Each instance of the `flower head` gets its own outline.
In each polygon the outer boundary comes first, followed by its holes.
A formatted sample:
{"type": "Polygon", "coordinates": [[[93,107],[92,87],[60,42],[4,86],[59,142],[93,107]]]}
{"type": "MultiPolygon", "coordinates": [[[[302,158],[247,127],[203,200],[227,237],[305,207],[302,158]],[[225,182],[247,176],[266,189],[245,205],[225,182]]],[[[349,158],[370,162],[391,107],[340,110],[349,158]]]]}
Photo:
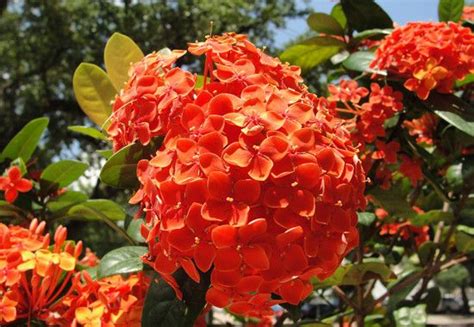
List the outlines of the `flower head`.
{"type": "Polygon", "coordinates": [[[12,203],[16,200],[19,192],[23,193],[28,192],[32,189],[32,183],[29,179],[22,178],[22,174],[20,168],[17,166],[11,166],[7,171],[7,176],[0,176],[0,190],[5,192],[4,195],[6,201],[12,203]]]}
{"type": "Polygon", "coordinates": [[[463,27],[459,24],[450,22],[450,23],[415,22],[397,28],[383,40],[380,46],[376,51],[374,60],[370,66],[379,69],[386,69],[389,73],[405,79],[405,87],[416,93],[419,98],[425,100],[431,91],[435,90],[441,93],[451,93],[455,81],[462,79],[468,74],[474,72],[474,36],[470,29],[463,27]]]}
{"type": "MultiPolygon", "coordinates": [[[[249,42],[246,36],[230,33],[188,45],[190,54],[205,55],[204,84],[196,89],[193,75],[171,66],[147,71],[158,85],[166,85],[170,72],[179,72],[180,78],[169,87],[146,89],[139,98],[154,99],[145,116],[129,115],[120,135],[133,135],[124,139],[113,131],[111,135],[117,148],[135,141],[146,143],[148,139],[137,137],[141,124],[154,125],[152,135],[164,135],[164,144],[151,159],[139,161],[137,173],[141,186],[130,202],[140,204],[146,220],[141,231],[149,246],[149,253],[145,259],[181,295],[172,274],[181,268],[197,283],[203,273],[211,270],[211,284],[206,297],[209,303],[241,315],[262,317],[271,314],[271,306],[281,302],[299,303],[312,291],[310,280],[314,275],[324,279],[331,275],[344,257],[358,242],[356,209],[366,205],[363,193],[365,176],[349,134],[324,106],[324,101],[308,91],[301,78],[299,68],[285,64],[269,56],[249,42]],[[283,300],[272,300],[272,293],[279,295],[283,300]]],[[[137,97],[123,98],[131,89],[140,74],[136,68],[120,98],[124,108],[136,108],[137,97]]],[[[142,67],[145,63],[137,63],[134,67],[142,67]]],[[[113,124],[121,124],[119,120],[113,119],[113,124]]],[[[367,95],[361,90],[359,97],[367,95]]],[[[148,55],[143,61],[152,60],[148,55]]]]}

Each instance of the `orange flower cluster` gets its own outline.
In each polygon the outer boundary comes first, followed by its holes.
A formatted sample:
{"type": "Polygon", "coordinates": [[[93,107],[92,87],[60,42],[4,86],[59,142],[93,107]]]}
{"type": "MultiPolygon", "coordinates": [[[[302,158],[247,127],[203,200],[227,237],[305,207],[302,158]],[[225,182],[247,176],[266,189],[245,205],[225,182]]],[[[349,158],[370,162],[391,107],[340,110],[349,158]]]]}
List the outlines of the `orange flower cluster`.
{"type": "Polygon", "coordinates": [[[149,278],[146,278],[142,273],[129,275],[126,279],[119,275],[108,277],[98,280],[93,280],[86,270],[84,272],[76,274],[72,282],[71,290],[68,293],[55,308],[55,314],[51,314],[47,322],[52,325],[58,326],[83,326],[88,327],[103,326],[126,327],[137,327],[141,326],[141,318],[146,291],[149,285],[149,278]]]}
{"type": "Polygon", "coordinates": [[[54,244],[50,244],[50,234],[44,234],[45,223],[34,219],[28,229],[18,226],[7,226],[0,223],[0,325],[17,321],[24,321],[30,323],[34,320],[41,321],[49,326],[140,326],[144,295],[149,282],[141,275],[131,275],[126,281],[118,275],[100,280],[92,280],[87,272],[79,273],[76,268],[77,263],[86,264],[97,264],[97,259],[93,253],[88,251],[82,260],[78,260],[82,250],[82,242],[75,243],[66,240],[67,234],[66,228],[59,226],[54,234],[54,244]],[[82,277],[85,282],[81,282],[82,277]]]}
{"type": "Polygon", "coordinates": [[[208,302],[241,315],[258,316],[271,314],[271,305],[281,302],[272,298],[272,293],[279,295],[283,302],[297,304],[312,292],[310,277],[326,278],[331,275],[344,257],[358,242],[356,209],[365,206],[364,190],[365,176],[349,134],[325,107],[327,101],[309,93],[303,84],[299,68],[285,64],[267,55],[247,40],[245,35],[227,34],[209,38],[204,42],[190,44],[188,51],[195,55],[205,55],[205,67],[202,87],[195,86],[196,77],[171,65],[183,52],[153,53],[132,67],[130,80],[114,108],[130,108],[136,112],[125,117],[116,109],[112,118],[113,131],[122,130],[111,135],[117,148],[135,140],[147,144],[149,137],[139,137],[143,126],[151,126],[152,136],[166,131],[163,145],[152,159],[139,161],[137,174],[142,186],[129,202],[140,203],[146,216],[146,224],[142,226],[142,233],[149,245],[149,254],[145,259],[181,295],[172,274],[180,267],[197,283],[202,273],[211,270],[211,286],[207,293],[208,302]],[[154,105],[146,108],[147,116],[144,120],[137,104],[152,98],[154,105]],[[141,80],[151,81],[144,90],[141,80]]]}
{"type": "Polygon", "coordinates": [[[461,20],[470,21],[474,21],[474,6],[465,6],[463,9],[463,14],[462,12],[461,20]]]}
{"type": "Polygon", "coordinates": [[[19,192],[28,192],[32,189],[33,185],[31,181],[22,177],[21,169],[17,166],[13,166],[7,170],[7,176],[0,176],[0,190],[5,192],[4,196],[6,201],[12,203],[16,200],[19,192]]]}
{"type": "Polygon", "coordinates": [[[60,297],[73,276],[77,259],[82,250],[81,242],[75,245],[70,242],[66,242],[66,229],[60,226],[56,231],[54,237],[54,245],[50,245],[50,234],[43,235],[45,226],[44,222],[39,223],[36,219],[31,222],[29,229],[13,226],[8,227],[0,223],[0,292],[1,296],[0,305],[0,324],[22,319],[30,320],[35,319],[46,320],[49,313],[49,309],[60,297]]]}
{"type": "Polygon", "coordinates": [[[375,53],[375,59],[371,64],[371,68],[386,69],[389,73],[397,75],[406,80],[404,85],[408,89],[416,93],[419,98],[425,100],[431,91],[435,90],[441,93],[451,93],[455,81],[462,79],[468,74],[474,72],[474,35],[469,28],[462,27],[460,24],[452,23],[415,22],[395,29],[390,35],[385,38],[375,53]]]}
{"type": "Polygon", "coordinates": [[[418,143],[424,143],[429,145],[433,145],[433,137],[439,120],[437,116],[431,113],[424,113],[420,118],[414,119],[410,121],[405,121],[403,125],[408,131],[411,136],[415,136],[418,143]]]}

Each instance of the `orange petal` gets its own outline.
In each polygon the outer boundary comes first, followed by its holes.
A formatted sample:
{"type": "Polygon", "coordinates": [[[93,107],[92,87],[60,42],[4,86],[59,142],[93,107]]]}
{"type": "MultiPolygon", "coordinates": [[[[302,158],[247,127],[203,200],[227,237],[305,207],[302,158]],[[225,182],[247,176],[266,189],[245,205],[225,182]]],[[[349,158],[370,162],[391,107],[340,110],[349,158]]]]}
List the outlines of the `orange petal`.
{"type": "Polygon", "coordinates": [[[227,247],[236,246],[237,244],[237,230],[234,226],[226,225],[222,225],[216,227],[212,230],[211,237],[214,244],[218,249],[227,247]]]}
{"type": "Polygon", "coordinates": [[[265,251],[261,246],[256,245],[254,246],[247,246],[242,248],[242,253],[243,261],[250,267],[254,269],[261,270],[265,270],[269,269],[270,265],[268,257],[265,251]]]}

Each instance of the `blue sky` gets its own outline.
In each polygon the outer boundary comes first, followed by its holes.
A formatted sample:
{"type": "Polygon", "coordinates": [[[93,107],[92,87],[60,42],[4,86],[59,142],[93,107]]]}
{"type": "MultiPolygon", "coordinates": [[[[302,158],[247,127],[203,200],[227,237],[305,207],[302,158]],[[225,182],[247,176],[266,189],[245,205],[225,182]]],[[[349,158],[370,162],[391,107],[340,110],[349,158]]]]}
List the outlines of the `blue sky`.
{"type": "MultiPolygon", "coordinates": [[[[437,21],[437,10],[438,0],[376,0],[377,3],[390,15],[394,22],[400,24],[404,24],[410,21],[437,21]]],[[[279,35],[277,39],[277,46],[282,46],[289,41],[306,31],[307,26],[304,18],[289,20],[286,28],[278,31],[279,35]]],[[[310,6],[315,12],[322,12],[329,13],[334,5],[338,1],[330,0],[309,0],[310,6]]],[[[302,0],[297,0],[301,7],[305,6],[302,0]]]]}

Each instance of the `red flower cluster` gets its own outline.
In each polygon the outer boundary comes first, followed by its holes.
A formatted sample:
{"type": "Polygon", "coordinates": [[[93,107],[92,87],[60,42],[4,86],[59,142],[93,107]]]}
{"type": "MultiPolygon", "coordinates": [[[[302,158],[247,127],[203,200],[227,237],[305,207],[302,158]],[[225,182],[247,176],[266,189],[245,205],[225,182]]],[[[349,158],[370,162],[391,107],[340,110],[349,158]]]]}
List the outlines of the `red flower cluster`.
{"type": "Polygon", "coordinates": [[[31,181],[22,177],[21,169],[17,166],[13,166],[7,170],[7,176],[0,176],[0,190],[5,192],[4,196],[6,201],[12,203],[16,200],[19,192],[29,192],[33,186],[31,181]]]}
{"type": "MultiPolygon", "coordinates": [[[[416,226],[412,224],[408,221],[403,221],[403,222],[384,224],[382,226],[379,233],[382,236],[394,236],[399,237],[405,241],[414,240],[416,247],[418,247],[425,242],[429,240],[429,229],[430,229],[428,225],[422,226],[416,226]]],[[[382,220],[388,216],[388,213],[384,209],[378,208],[375,212],[377,217],[382,220]]],[[[412,207],[418,214],[424,213],[424,211],[416,207],[412,207]]]]}
{"type": "MultiPolygon", "coordinates": [[[[145,143],[150,139],[137,136],[122,138],[117,135],[139,135],[142,126],[160,126],[158,134],[166,131],[163,145],[152,159],[139,161],[137,174],[142,186],[132,198],[130,203],[140,203],[146,216],[146,222],[141,231],[149,246],[149,255],[144,259],[181,294],[172,275],[180,267],[195,281],[200,281],[200,273],[211,270],[211,286],[207,293],[207,302],[245,316],[259,316],[271,314],[271,306],[281,301],[272,299],[271,293],[279,295],[283,302],[297,304],[312,291],[310,277],[326,278],[331,275],[344,257],[358,242],[356,209],[365,206],[364,190],[365,176],[348,133],[324,106],[328,102],[308,92],[302,81],[299,68],[285,64],[267,55],[247,40],[245,35],[227,34],[209,38],[204,42],[190,44],[189,53],[206,56],[203,87],[196,88],[194,76],[172,65],[176,56],[164,63],[162,55],[148,56],[134,67],[161,67],[153,70],[132,71],[131,79],[122,94],[135,94],[124,107],[131,106],[138,112],[126,119],[126,132],[112,135],[117,148],[135,140],[145,143]],[[146,98],[155,101],[146,119],[142,119],[135,104],[146,98]],[[138,92],[135,81],[143,79],[156,81],[144,92],[138,92]],[[169,83],[170,76],[181,76],[178,82],[169,83]]],[[[116,109],[111,124],[125,126],[116,109]]]]}
{"type": "Polygon", "coordinates": [[[169,128],[169,124],[173,122],[180,108],[175,106],[177,100],[187,102],[192,102],[192,93],[195,83],[195,76],[178,68],[172,69],[173,63],[179,58],[184,55],[185,51],[175,51],[170,52],[162,51],[149,54],[142,60],[131,67],[129,73],[131,77],[114,102],[113,111],[107,131],[113,142],[115,151],[138,140],[143,144],[148,144],[153,137],[164,134],[169,128]]]}
{"type": "Polygon", "coordinates": [[[50,244],[50,234],[44,234],[45,223],[34,219],[28,229],[18,226],[7,226],[0,223],[0,324],[24,320],[29,324],[34,320],[41,321],[49,326],[140,326],[144,295],[149,282],[141,275],[132,275],[125,280],[118,276],[93,281],[87,273],[79,274],[75,267],[78,262],[87,266],[97,263],[97,258],[90,250],[80,262],[78,258],[82,251],[82,242],[75,243],[66,240],[67,232],[63,226],[58,227],[54,236],[54,244],[50,244]],[[81,282],[82,277],[85,282],[81,282]]]}
{"type": "Polygon", "coordinates": [[[397,75],[406,80],[404,85],[408,89],[416,93],[420,99],[426,99],[431,91],[435,90],[441,93],[451,93],[455,81],[462,79],[468,74],[474,72],[474,35],[469,28],[462,27],[460,24],[452,23],[415,22],[395,29],[390,35],[385,38],[376,52],[375,59],[371,64],[371,68],[386,69],[389,73],[397,75]]]}

